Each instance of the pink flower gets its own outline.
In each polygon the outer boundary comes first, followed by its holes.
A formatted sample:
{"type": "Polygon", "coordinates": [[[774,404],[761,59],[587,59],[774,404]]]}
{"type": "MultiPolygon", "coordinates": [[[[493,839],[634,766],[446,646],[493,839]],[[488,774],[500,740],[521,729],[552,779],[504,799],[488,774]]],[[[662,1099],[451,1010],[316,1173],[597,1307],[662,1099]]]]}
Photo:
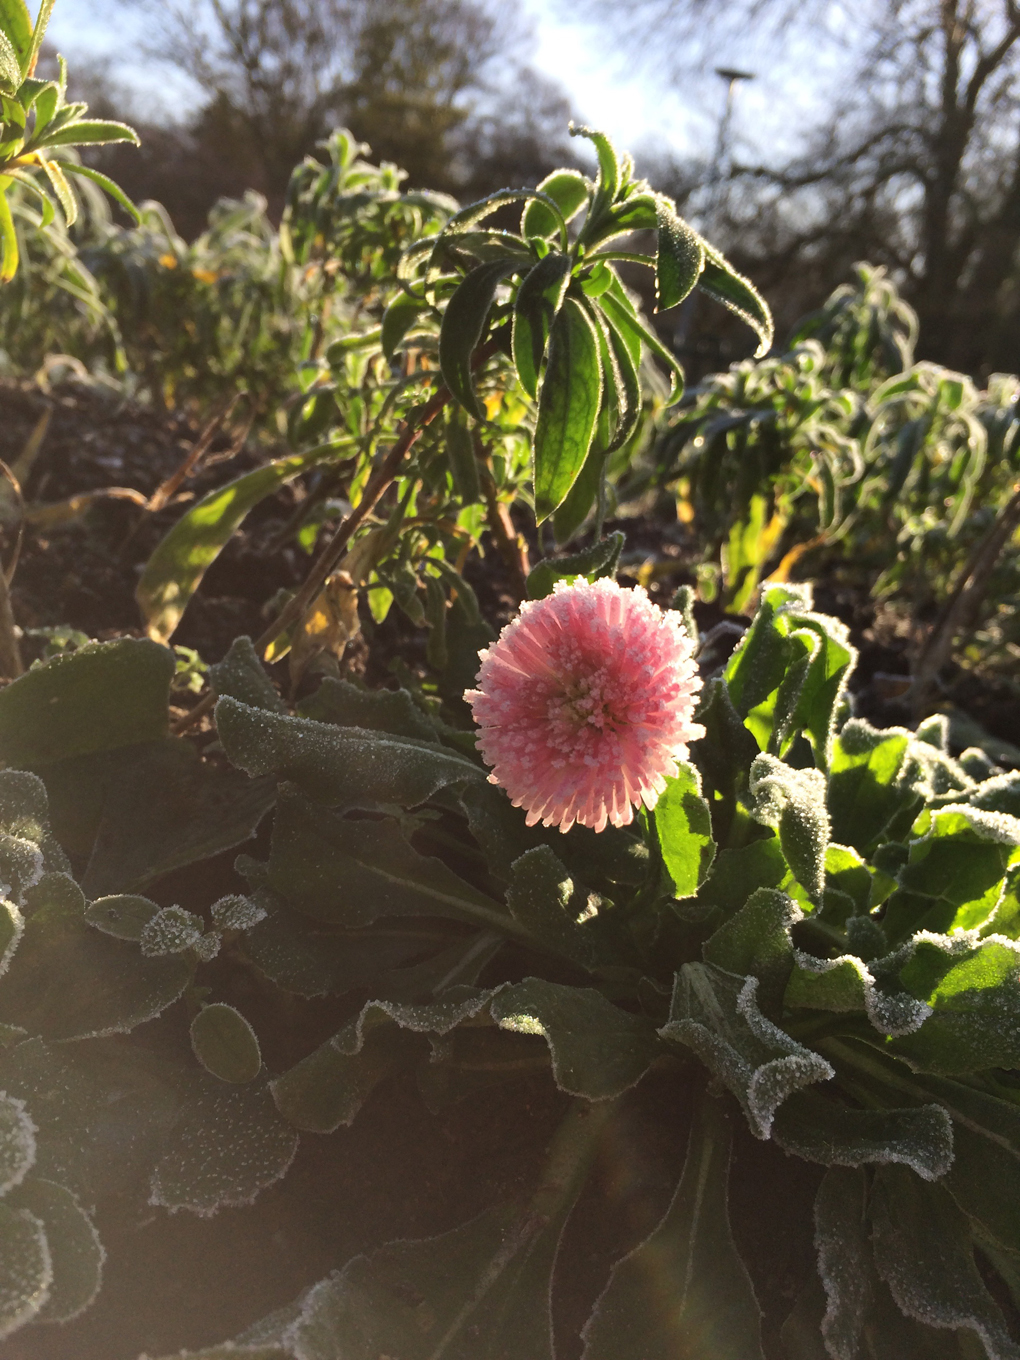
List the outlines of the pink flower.
{"type": "Polygon", "coordinates": [[[692,645],[678,613],[655,608],[642,588],[624,589],[608,578],[589,583],[581,577],[571,584],[558,582],[552,595],[522,605],[519,617],[504,628],[497,642],[479,654],[482,662],[475,688],[464,693],[479,726],[478,747],[492,770],[489,781],[504,786],[514,805],[527,810],[527,824],[558,825],[564,833],[576,822],[602,832],[608,823],[621,827],[633,821],[633,806],[642,802],[650,809],[687,753],[687,744],[705,733],[691,718],[701,683],[692,655],[692,645]]]}

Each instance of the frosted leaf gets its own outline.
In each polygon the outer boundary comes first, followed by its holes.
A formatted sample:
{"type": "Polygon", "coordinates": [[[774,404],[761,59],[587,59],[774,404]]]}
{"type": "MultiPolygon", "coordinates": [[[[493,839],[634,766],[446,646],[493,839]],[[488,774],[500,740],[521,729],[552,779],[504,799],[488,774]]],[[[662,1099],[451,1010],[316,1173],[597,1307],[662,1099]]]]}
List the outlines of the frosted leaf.
{"type": "Polygon", "coordinates": [[[922,740],[917,740],[912,734],[898,778],[898,783],[902,788],[912,790],[926,801],[956,792],[964,794],[975,787],[974,782],[959,763],[942,751],[922,740]]]}
{"type": "Polygon", "coordinates": [[[492,992],[459,987],[453,997],[429,1004],[409,1005],[386,1001],[370,1001],[343,1029],[269,1084],[279,1112],[298,1129],[326,1133],[351,1124],[374,1087],[389,1074],[397,1060],[406,1055],[406,1041],[400,1030],[443,1037],[463,1022],[480,1015],[488,1005],[492,992]]]}
{"type": "Polygon", "coordinates": [[[347,728],[253,708],[229,698],[221,698],[216,708],[217,729],[232,764],[251,775],[268,775],[296,782],[315,799],[348,807],[372,807],[380,803],[395,803],[405,807],[421,804],[446,785],[485,777],[474,761],[429,742],[351,727],[347,728]]]}
{"type": "Polygon", "coordinates": [[[944,713],[936,713],[918,724],[915,735],[917,740],[925,743],[944,753],[948,751],[949,733],[949,719],[944,713]]]}
{"type": "Polygon", "coordinates": [[[836,1074],[828,1062],[796,1041],[762,1015],[756,1002],[757,978],[738,979],[707,964],[686,964],[677,972],[669,1021],[658,1033],[665,1039],[677,1041],[692,1049],[711,1072],[731,1090],[743,1106],[753,1133],[762,1140],[769,1138],[776,1110],[793,1091],[813,1083],[830,1079],[836,1074]]]}
{"type": "Polygon", "coordinates": [[[924,1180],[933,1181],[945,1175],[954,1163],[954,1132],[951,1119],[942,1105],[932,1104],[902,1108],[865,1110],[840,1103],[816,1090],[802,1090],[777,1110],[771,1136],[781,1148],[803,1159],[823,1165],[857,1168],[870,1164],[886,1165],[899,1163],[909,1167],[924,1180]]]}
{"type": "Polygon", "coordinates": [[[267,910],[249,897],[237,893],[223,897],[212,904],[211,913],[213,925],[221,931],[233,930],[248,931],[267,918],[267,910]]]}
{"type": "Polygon", "coordinates": [[[139,937],[142,954],[148,957],[176,954],[197,946],[203,934],[203,923],[200,917],[177,906],[161,909],[143,928],[139,937]]]}
{"type": "Polygon", "coordinates": [[[1011,848],[1020,847],[1020,817],[1006,813],[978,807],[970,803],[951,803],[936,809],[926,809],[915,821],[912,832],[917,839],[950,834],[969,828],[973,835],[973,839],[1002,844],[1011,848]]]}
{"type": "Polygon", "coordinates": [[[614,1098],[636,1084],[664,1049],[650,1021],[620,1009],[595,989],[569,986],[532,978],[499,990],[492,999],[491,1014],[501,1028],[514,1032],[541,1035],[548,1043],[556,1086],[569,1094],[593,1101],[614,1098]]]}
{"type": "Polygon", "coordinates": [[[209,962],[218,955],[222,942],[222,937],[218,931],[211,931],[203,934],[193,947],[195,953],[200,962],[209,962]]]}
{"type": "Polygon", "coordinates": [[[817,1254],[818,1272],[825,1290],[827,1305],[821,1328],[827,1351],[832,1360],[858,1360],[860,1342],[872,1292],[872,1269],[865,1210],[867,1186],[862,1172],[841,1168],[828,1171],[821,1184],[814,1205],[814,1243],[817,1254]]]}
{"type": "Polygon", "coordinates": [[[18,908],[10,901],[0,900],[0,978],[6,972],[24,932],[25,926],[24,919],[18,908]]]}
{"type": "Polygon", "coordinates": [[[224,1003],[214,1003],[204,1007],[194,1018],[190,1027],[191,1044],[196,1057],[203,1067],[214,1076],[226,1082],[242,1084],[254,1080],[261,1068],[261,1055],[257,1038],[249,1022],[234,1008],[224,1003]]]}
{"type": "Polygon", "coordinates": [[[20,1183],[36,1161],[36,1135],[38,1131],[26,1108],[25,1102],[0,1091],[0,1194],[4,1194],[20,1183]]]}
{"type": "Polygon", "coordinates": [[[990,811],[1020,816],[1020,771],[1013,770],[982,781],[967,799],[968,803],[975,807],[990,811]]]}
{"type": "Polygon", "coordinates": [[[938,1184],[925,1184],[904,1167],[888,1166],[877,1170],[873,1200],[874,1254],[876,1266],[902,1312],[930,1327],[973,1331],[979,1337],[990,1360],[1020,1360],[1020,1349],[1009,1335],[1003,1316],[986,1288],[974,1260],[970,1226],[948,1191],[938,1184]]]}
{"type": "Polygon", "coordinates": [[[814,769],[794,769],[776,758],[763,753],[752,764],[749,779],[749,789],[756,802],[752,813],[756,820],[777,830],[784,855],[797,878],[814,901],[819,902],[825,887],[825,856],[830,837],[830,825],[826,802],[826,780],[821,771],[814,769]]]}
{"type": "Polygon", "coordinates": [[[43,1223],[27,1210],[16,1210],[0,1202],[0,1339],[5,1338],[34,1318],[46,1302],[53,1277],[51,1257],[43,1223]]]}
{"type": "Polygon", "coordinates": [[[73,880],[64,875],[48,873],[31,892],[31,910],[26,916],[24,933],[0,987],[0,1022],[13,1023],[51,1040],[92,1037],[126,1031],[153,1017],[179,997],[191,977],[191,960],[179,955],[148,959],[140,955],[136,945],[100,932],[86,921],[84,896],[73,880]]]}
{"type": "Polygon", "coordinates": [[[914,734],[904,727],[896,727],[877,729],[864,718],[853,717],[845,723],[839,734],[839,742],[844,752],[850,756],[860,756],[868,754],[892,737],[911,739],[914,734]]]}
{"type": "Polygon", "coordinates": [[[916,999],[905,993],[888,994],[871,987],[866,990],[865,1001],[868,1017],[876,1030],[891,1037],[902,1036],[916,1032],[932,1013],[932,1008],[926,1003],[916,999]]]}
{"type": "MultiPolygon", "coordinates": [[[[849,954],[825,961],[797,950],[794,970],[787,987],[785,1001],[787,1006],[843,1012],[864,1011],[875,1028],[881,1033],[891,1036],[908,1034],[918,1029],[931,1013],[931,1007],[904,992],[884,992],[877,988],[873,974],[859,957],[849,954]]],[[[902,961],[906,954],[894,956],[902,961]]]]}
{"type": "Polygon", "coordinates": [[[186,1209],[201,1216],[210,1216],[223,1206],[252,1204],[261,1190],[285,1176],[298,1147],[298,1135],[278,1114],[264,1086],[225,1089],[218,1084],[188,1102],[183,1115],[169,1137],[167,1150],[153,1172],[149,1204],[175,1210],[186,1209]]]}
{"type": "Polygon", "coordinates": [[[24,838],[0,832],[0,897],[8,899],[19,907],[24,905],[25,893],[39,882],[45,870],[44,856],[38,845],[24,838]]]}
{"type": "MultiPolygon", "coordinates": [[[[980,748],[971,746],[965,749],[957,759],[960,766],[971,779],[976,781],[980,784],[1001,776],[1004,772],[1000,766],[996,765],[990,756],[980,748]]],[[[1015,810],[1010,808],[997,809],[1010,812],[1015,810]]]]}
{"type": "Polygon", "coordinates": [[[85,919],[98,930],[115,938],[138,941],[145,927],[159,912],[159,907],[148,899],[138,895],[114,895],[96,899],[85,910],[85,919]]]}
{"type": "Polygon", "coordinates": [[[51,1181],[32,1177],[20,1186],[8,1202],[16,1209],[27,1210],[43,1224],[50,1253],[53,1277],[48,1298],[34,1318],[36,1322],[65,1323],[82,1314],[95,1299],[101,1287],[105,1253],[92,1220],[69,1190],[51,1181]]]}

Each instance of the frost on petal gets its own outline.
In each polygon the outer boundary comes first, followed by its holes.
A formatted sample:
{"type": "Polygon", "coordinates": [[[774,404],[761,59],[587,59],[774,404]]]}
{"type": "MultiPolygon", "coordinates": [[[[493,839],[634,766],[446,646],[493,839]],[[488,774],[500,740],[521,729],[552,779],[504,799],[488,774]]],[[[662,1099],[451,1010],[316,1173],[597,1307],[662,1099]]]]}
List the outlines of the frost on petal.
{"type": "Polygon", "coordinates": [[[482,663],[474,688],[464,695],[479,726],[478,747],[492,771],[491,780],[505,788],[515,806],[525,809],[529,824],[557,825],[564,832],[576,823],[598,830],[630,824],[636,805],[653,806],[667,779],[677,773],[677,761],[686,759],[689,743],[704,734],[692,718],[701,683],[692,654],[693,649],[679,613],[659,611],[641,588],[625,589],[607,578],[590,583],[582,578],[572,583],[558,582],[552,595],[526,603],[492,646],[480,654],[482,663]]]}

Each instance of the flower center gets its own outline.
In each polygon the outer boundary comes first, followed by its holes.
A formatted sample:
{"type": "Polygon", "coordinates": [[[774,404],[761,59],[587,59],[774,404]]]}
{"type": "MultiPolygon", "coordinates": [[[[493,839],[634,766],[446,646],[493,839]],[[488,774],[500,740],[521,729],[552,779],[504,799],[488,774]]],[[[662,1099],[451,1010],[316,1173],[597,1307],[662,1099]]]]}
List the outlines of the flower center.
{"type": "Polygon", "coordinates": [[[590,673],[581,675],[573,674],[563,675],[560,679],[561,693],[551,700],[549,706],[549,717],[567,724],[578,730],[591,726],[601,731],[615,731],[618,723],[609,692],[610,686],[608,672],[604,667],[590,673]]]}

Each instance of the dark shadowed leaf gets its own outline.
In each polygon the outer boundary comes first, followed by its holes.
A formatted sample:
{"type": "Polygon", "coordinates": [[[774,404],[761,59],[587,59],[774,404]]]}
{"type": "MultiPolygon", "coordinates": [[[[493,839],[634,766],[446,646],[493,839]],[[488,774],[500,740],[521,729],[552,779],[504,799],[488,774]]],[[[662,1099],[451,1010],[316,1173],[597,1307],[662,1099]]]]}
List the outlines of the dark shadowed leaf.
{"type": "Polygon", "coordinates": [[[169,689],[175,667],[173,652],[152,642],[135,639],[120,639],[110,642],[89,644],[36,667],[0,691],[0,759],[11,765],[40,767],[65,758],[162,738],[167,732],[169,689]]]}
{"type": "Polygon", "coordinates": [[[69,1190],[49,1180],[31,1177],[5,1200],[5,1205],[17,1210],[27,1210],[44,1225],[54,1275],[47,1300],[35,1317],[38,1322],[65,1323],[77,1317],[92,1304],[101,1286],[105,1253],[92,1220],[69,1190]]]}
{"type": "Polygon", "coordinates": [[[691,1133],[683,1174],[667,1214],[651,1236],[615,1266],[608,1284],[584,1329],[585,1360],[762,1360],[759,1311],[750,1280],[733,1241],[728,1219],[727,1194],[732,1134],[727,1120],[715,1102],[703,1096],[691,1133]]]}
{"type": "Polygon", "coordinates": [[[439,337],[439,358],[444,382],[462,407],[477,419],[485,420],[485,413],[474,390],[471,358],[481,338],[497,287],[501,280],[521,267],[519,259],[503,259],[478,265],[466,275],[446,306],[439,337]]]}

